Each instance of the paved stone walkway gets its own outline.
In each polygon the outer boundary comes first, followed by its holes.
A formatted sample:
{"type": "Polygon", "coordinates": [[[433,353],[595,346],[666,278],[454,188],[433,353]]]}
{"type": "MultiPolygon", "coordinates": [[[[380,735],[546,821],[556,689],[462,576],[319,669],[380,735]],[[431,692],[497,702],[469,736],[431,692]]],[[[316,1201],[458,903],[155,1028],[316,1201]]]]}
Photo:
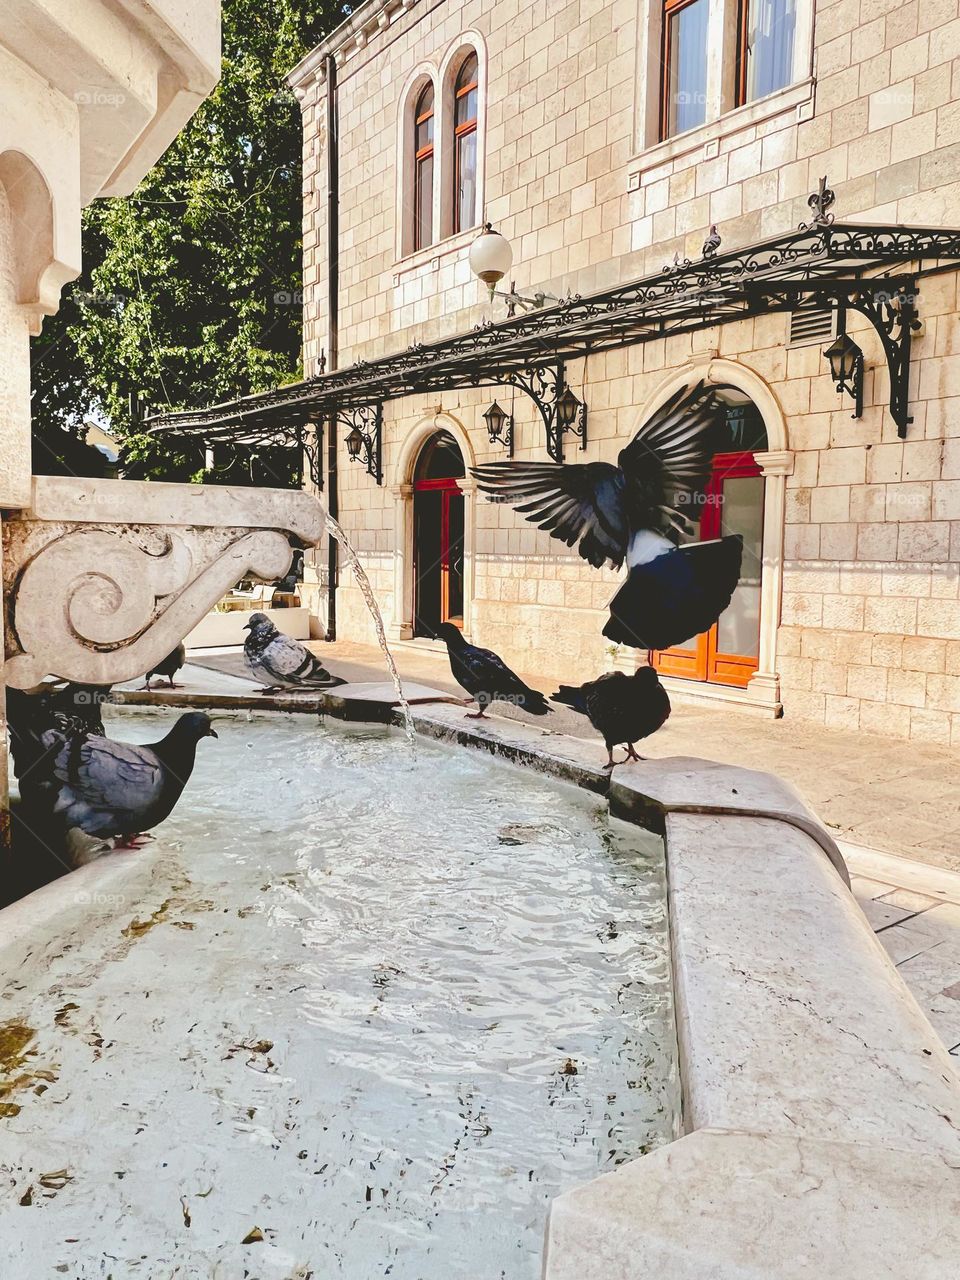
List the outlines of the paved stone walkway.
{"type": "MultiPolygon", "coordinates": [[[[794,783],[836,837],[960,872],[960,751],[810,725],[788,719],[776,720],[743,711],[676,705],[666,726],[640,749],[647,756],[695,755],[741,766],[769,770],[794,783]]],[[[462,695],[451,676],[446,654],[415,642],[393,646],[402,677],[462,695]]],[[[377,648],[342,642],[330,645],[319,642],[311,646],[334,671],[351,681],[384,680],[383,658],[377,648]]],[[[560,708],[540,724],[558,731],[582,737],[596,737],[586,719],[560,708]]],[[[243,661],[237,652],[212,655],[198,653],[200,660],[240,676],[243,661]]],[[[526,682],[548,694],[554,692],[562,677],[522,674],[526,682]]],[[[523,719],[523,713],[498,706],[497,713],[523,719]]]]}

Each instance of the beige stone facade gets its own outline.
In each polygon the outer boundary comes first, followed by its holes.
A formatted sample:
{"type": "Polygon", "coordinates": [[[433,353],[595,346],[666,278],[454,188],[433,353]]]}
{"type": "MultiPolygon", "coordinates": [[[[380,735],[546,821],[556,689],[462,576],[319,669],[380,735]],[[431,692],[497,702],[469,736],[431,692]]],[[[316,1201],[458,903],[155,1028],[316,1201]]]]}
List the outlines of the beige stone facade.
{"type": "MultiPolygon", "coordinates": [[[[371,0],[302,63],[292,78],[304,113],[305,345],[308,376],[327,347],[326,56],[336,57],[340,160],[340,367],[473,327],[505,313],[470,273],[466,254],[476,231],[452,234],[442,191],[450,165],[448,88],[464,49],[475,48],[479,61],[479,212],[513,242],[517,290],[583,294],[658,270],[675,257],[696,257],[714,222],[727,250],[790,231],[809,215],[805,198],[827,174],[841,220],[960,227],[960,3],[956,0],[843,0],[798,4],[792,81],[771,96],[733,108],[730,89],[736,4],[711,0],[707,123],[662,143],[656,140],[661,6],[653,0],[426,3],[371,0]],[[402,229],[411,204],[405,131],[413,97],[429,78],[437,92],[437,243],[411,254],[402,229]]],[[[864,413],[858,420],[832,385],[819,343],[790,342],[790,315],[776,313],[591,357],[568,366],[568,381],[589,407],[589,444],[582,454],[568,438],[566,460],[612,459],[667,392],[696,376],[731,384],[751,399],[763,417],[768,448],[757,455],[765,490],[758,672],[745,690],[678,680],[673,689],[743,702],[816,722],[941,743],[960,742],[960,341],[956,273],[923,280],[910,378],[911,425],[902,441],[887,408],[888,376],[879,340],[865,320],[850,327],[866,359],[864,413]]],[[[600,631],[617,575],[593,570],[509,509],[480,500],[465,483],[464,630],[520,668],[588,679],[612,661],[600,631]]],[[[389,402],[384,407],[384,483],[381,488],[340,450],[340,517],[366,564],[395,639],[410,636],[412,623],[412,480],[419,449],[439,426],[455,435],[467,465],[506,456],[488,440],[481,414],[495,395],[490,388],[389,402]]],[[[543,427],[531,402],[516,394],[517,459],[545,459],[543,427]]],[[[339,633],[356,639],[372,634],[361,599],[344,573],[338,595],[339,633]]],[[[496,388],[499,403],[511,407],[510,389],[496,388]]]]}

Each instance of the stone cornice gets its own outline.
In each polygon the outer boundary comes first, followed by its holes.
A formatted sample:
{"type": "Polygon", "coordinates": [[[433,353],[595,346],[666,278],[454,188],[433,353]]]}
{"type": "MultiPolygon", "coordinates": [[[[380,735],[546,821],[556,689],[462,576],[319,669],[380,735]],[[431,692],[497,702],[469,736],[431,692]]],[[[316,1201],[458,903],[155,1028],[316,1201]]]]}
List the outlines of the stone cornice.
{"type": "Polygon", "coordinates": [[[287,82],[294,90],[304,88],[315,79],[324,80],[323,62],[327,56],[334,56],[339,64],[366,46],[371,38],[402,17],[413,8],[418,0],[367,0],[302,59],[287,76],[287,82]]]}

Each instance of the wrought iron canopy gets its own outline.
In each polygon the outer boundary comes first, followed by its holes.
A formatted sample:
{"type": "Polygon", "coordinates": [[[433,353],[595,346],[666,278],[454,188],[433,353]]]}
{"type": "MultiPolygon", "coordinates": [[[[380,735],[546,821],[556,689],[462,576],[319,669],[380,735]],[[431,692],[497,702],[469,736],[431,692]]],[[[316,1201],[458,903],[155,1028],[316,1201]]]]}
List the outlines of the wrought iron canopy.
{"type": "MultiPolygon", "coordinates": [[[[557,403],[566,388],[564,369],[573,360],[610,350],[808,304],[861,311],[880,336],[890,372],[890,410],[903,436],[909,421],[907,390],[911,334],[917,326],[918,282],[927,275],[960,269],[960,230],[831,222],[824,215],[790,233],[736,251],[718,252],[716,245],[701,260],[677,262],[650,276],[587,296],[570,296],[556,305],[496,323],[487,321],[468,333],[409,349],[271,391],[197,410],[167,413],[148,420],[150,430],[197,434],[210,443],[225,438],[249,443],[316,439],[316,428],[325,418],[350,422],[351,411],[416,394],[512,383],[533,397],[545,424],[551,456],[562,461],[563,429],[557,403]]],[[[585,405],[577,427],[568,427],[585,439],[585,405]]]]}

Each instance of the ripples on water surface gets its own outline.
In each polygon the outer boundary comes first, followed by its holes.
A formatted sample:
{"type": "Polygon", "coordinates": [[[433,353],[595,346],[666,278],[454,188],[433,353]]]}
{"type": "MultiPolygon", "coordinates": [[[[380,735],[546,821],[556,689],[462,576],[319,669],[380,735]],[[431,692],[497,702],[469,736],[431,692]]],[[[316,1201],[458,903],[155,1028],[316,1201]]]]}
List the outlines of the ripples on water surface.
{"type": "MultiPolygon", "coordinates": [[[[552,1196],[668,1139],[674,1129],[675,1069],[667,972],[662,855],[659,842],[607,817],[603,801],[476,753],[420,742],[414,760],[395,732],[320,726],[305,718],[223,721],[218,742],[202,742],[197,770],[179,809],[162,830],[170,871],[154,902],[128,904],[31,977],[12,1011],[38,1029],[39,1061],[57,1060],[58,1080],[4,1124],[4,1136],[56,1144],[73,1180],[29,1207],[5,1207],[0,1229],[17,1228],[23,1254],[78,1276],[392,1277],[396,1280],[536,1280],[547,1206],[552,1196]],[[58,1024],[53,1015],[66,1001],[77,1006],[58,1024]],[[255,1227],[264,1241],[241,1244],[255,1227]],[[90,1027],[107,1045],[96,1050],[90,1027]]],[[[110,727],[117,737],[145,741],[161,736],[169,719],[124,716],[110,727]]]]}

